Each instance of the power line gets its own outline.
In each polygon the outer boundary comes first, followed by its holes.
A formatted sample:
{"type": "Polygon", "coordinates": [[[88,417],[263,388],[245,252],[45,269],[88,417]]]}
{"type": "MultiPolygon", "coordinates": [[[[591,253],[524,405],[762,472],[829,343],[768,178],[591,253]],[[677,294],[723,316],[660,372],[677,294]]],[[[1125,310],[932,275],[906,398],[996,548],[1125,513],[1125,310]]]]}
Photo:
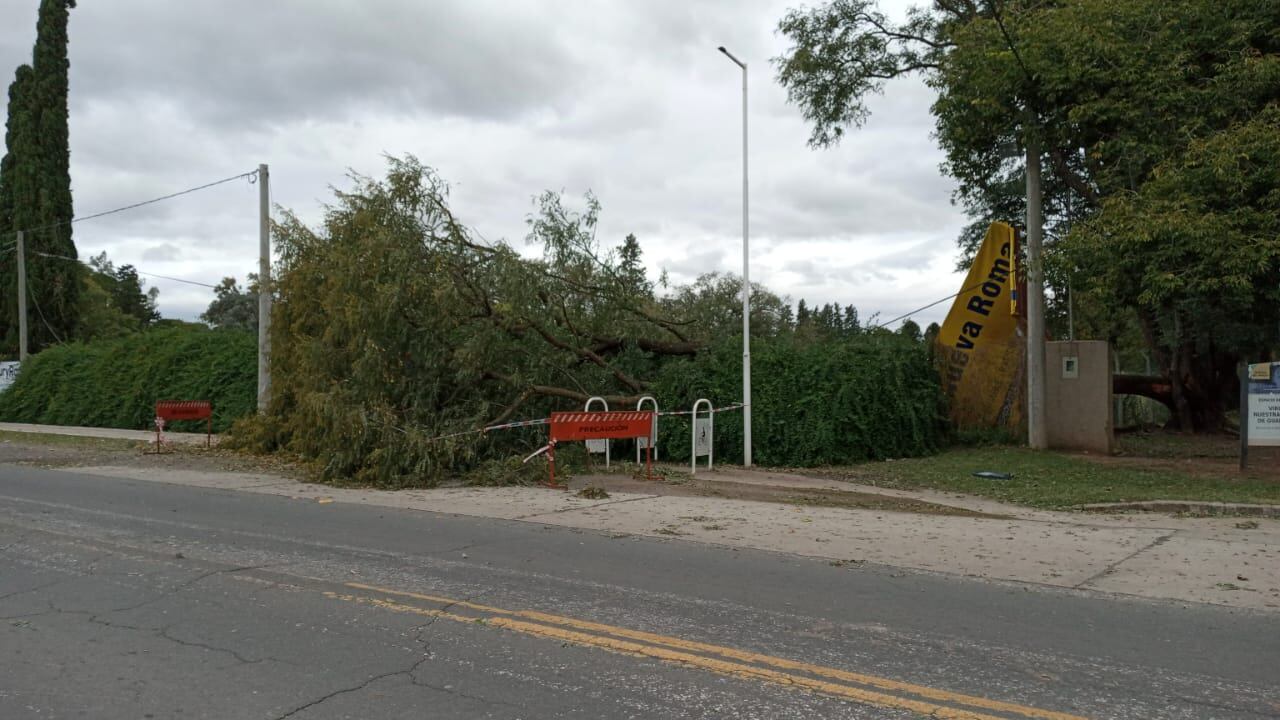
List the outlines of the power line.
{"type": "Polygon", "coordinates": [[[183,190],[177,192],[86,216],[76,217],[70,220],[29,229],[25,231],[31,233],[64,226],[98,218],[150,205],[179,197],[245,178],[250,178],[252,182],[256,181],[258,171],[255,170],[238,174],[230,177],[183,190]]]}
{"type": "Polygon", "coordinates": [[[27,293],[35,306],[40,317],[49,331],[60,345],[64,341],[54,329],[45,316],[39,303],[32,285],[27,285],[27,293]]]}
{"type": "Polygon", "coordinates": [[[892,324],[952,299],[966,292],[977,289],[985,282],[985,280],[974,285],[947,296],[922,307],[916,309],[887,321],[875,325],[870,329],[884,328],[892,324]]]}
{"type": "MultiPolygon", "coordinates": [[[[135,266],[131,266],[138,275],[154,278],[158,278],[212,289],[217,289],[218,286],[210,284],[147,272],[142,269],[135,266]]],[[[87,266],[93,267],[88,263],[73,257],[50,254],[37,251],[33,251],[32,254],[47,258],[56,259],[60,259],[74,262],[78,262],[87,266]]]]}
{"type": "Polygon", "coordinates": [[[211,289],[215,289],[219,286],[200,282],[146,272],[135,267],[135,271],[140,275],[152,278],[162,279],[211,289]]]}

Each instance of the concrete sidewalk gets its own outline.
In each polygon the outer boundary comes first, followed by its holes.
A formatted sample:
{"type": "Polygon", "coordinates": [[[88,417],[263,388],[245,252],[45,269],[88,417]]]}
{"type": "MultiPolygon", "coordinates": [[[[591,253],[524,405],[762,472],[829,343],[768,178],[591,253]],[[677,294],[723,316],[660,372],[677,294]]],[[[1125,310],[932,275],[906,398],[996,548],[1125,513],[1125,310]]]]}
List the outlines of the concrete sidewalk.
{"type": "MultiPolygon", "coordinates": [[[[1280,612],[1280,519],[1180,518],[1158,515],[1103,515],[1038,511],[943,493],[908,493],[840,484],[841,489],[861,489],[1005,514],[1005,518],[983,518],[793,505],[719,498],[614,492],[605,500],[585,500],[567,492],[531,487],[476,488],[388,491],[334,488],[263,474],[103,466],[75,469],[88,474],[278,495],[316,503],[352,503],[548,524],[602,532],[618,538],[643,535],[828,558],[835,564],[874,563],[905,568],[1087,591],[1118,593],[1164,600],[1198,602],[1280,612]]],[[[830,481],[794,476],[796,482],[826,487],[830,481]]],[[[608,488],[608,475],[598,479],[608,488]]]]}
{"type": "MultiPolygon", "coordinates": [[[[103,439],[117,439],[153,443],[156,436],[154,430],[130,430],[124,429],[45,425],[18,423],[0,423],[0,432],[44,434],[103,439]]],[[[191,445],[204,445],[207,440],[207,434],[164,432],[164,438],[167,442],[191,445]]],[[[212,444],[217,445],[218,435],[212,435],[212,444]]]]}
{"type": "MultiPolygon", "coordinates": [[[[860,493],[913,500],[988,514],[1003,515],[1028,519],[1053,520],[1061,517],[1064,513],[1053,513],[1023,506],[1008,504],[982,497],[934,490],[905,490],[867,485],[829,478],[798,474],[781,471],[726,465],[722,465],[711,471],[700,471],[696,477],[737,484],[786,487],[798,490],[810,489],[860,493]]],[[[687,472],[686,466],[658,465],[681,472],[687,472]]],[[[602,481],[607,485],[607,476],[591,476],[592,481],[602,481]]]]}

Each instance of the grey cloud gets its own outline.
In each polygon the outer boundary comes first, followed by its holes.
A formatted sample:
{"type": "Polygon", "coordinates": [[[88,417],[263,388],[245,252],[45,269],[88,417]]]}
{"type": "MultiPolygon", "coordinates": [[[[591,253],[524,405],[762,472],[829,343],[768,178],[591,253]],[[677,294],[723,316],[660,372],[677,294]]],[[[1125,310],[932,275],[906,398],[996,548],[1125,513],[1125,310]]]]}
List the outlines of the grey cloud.
{"type": "Polygon", "coordinates": [[[510,118],[551,103],[572,88],[571,55],[548,25],[546,12],[521,3],[348,2],[336,0],[225,0],[215,3],[145,3],[135,2],[83,3],[72,13],[72,88],[78,103],[102,99],[127,100],[145,114],[149,105],[174,101],[213,125],[238,127],[282,123],[304,118],[346,116],[372,109],[401,113],[424,112],[490,118],[510,118]]]}
{"type": "Polygon", "coordinates": [[[179,249],[173,245],[168,243],[147,248],[142,254],[143,261],[173,261],[179,258],[181,253],[179,249]]]}
{"type": "MultiPolygon", "coordinates": [[[[271,163],[273,201],[317,223],[332,186],[345,187],[347,167],[378,178],[384,169],[381,153],[413,153],[454,183],[454,210],[490,240],[504,239],[523,250],[530,199],[545,189],[563,189],[572,198],[593,189],[604,205],[598,239],[615,246],[628,231],[637,233],[650,268],[667,267],[679,283],[708,271],[740,272],[740,73],[714,49],[722,43],[751,63],[752,275],[778,292],[818,302],[877,302],[879,289],[911,268],[907,246],[922,259],[954,254],[953,239],[964,219],[948,203],[951,183],[936,171],[941,155],[928,136],[930,91],[917,81],[891,83],[873,103],[872,120],[832,151],[811,151],[805,144],[809,129],[773,81],[766,59],[781,52],[783,41],[772,33],[790,0],[522,2],[284,0],[169,3],[81,2],[72,15],[72,169],[76,208],[80,216],[154,197],[271,163]]],[[[82,257],[106,249],[114,260],[164,274],[212,283],[229,274],[243,279],[257,264],[257,188],[239,182],[75,226],[82,257]]],[[[25,0],[0,31],[0,73],[29,57],[36,2],[25,0]]],[[[194,317],[208,304],[208,290],[156,280],[165,316],[194,317]]]]}
{"type": "MultiPolygon", "coordinates": [[[[833,285],[870,284],[891,282],[893,279],[891,275],[879,269],[873,264],[869,266],[855,260],[847,263],[815,262],[811,260],[801,260],[784,263],[779,270],[797,275],[800,279],[796,292],[798,296],[813,301],[812,297],[805,292],[811,289],[833,285]]],[[[847,305],[847,298],[825,298],[847,305]]]]}
{"type": "Polygon", "coordinates": [[[813,261],[809,259],[800,259],[786,262],[781,265],[780,269],[785,272],[791,272],[811,277],[819,273],[813,261]]]}

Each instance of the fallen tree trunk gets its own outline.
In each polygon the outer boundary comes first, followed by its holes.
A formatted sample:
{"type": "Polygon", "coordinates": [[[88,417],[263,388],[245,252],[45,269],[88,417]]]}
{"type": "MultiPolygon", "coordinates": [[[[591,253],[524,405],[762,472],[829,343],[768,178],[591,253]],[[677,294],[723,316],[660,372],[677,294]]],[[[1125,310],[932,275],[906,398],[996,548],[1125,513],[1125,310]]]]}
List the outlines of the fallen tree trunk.
{"type": "Polygon", "coordinates": [[[1137,395],[1152,399],[1166,406],[1176,416],[1173,393],[1172,382],[1167,377],[1116,373],[1113,377],[1113,394],[1137,395]]]}

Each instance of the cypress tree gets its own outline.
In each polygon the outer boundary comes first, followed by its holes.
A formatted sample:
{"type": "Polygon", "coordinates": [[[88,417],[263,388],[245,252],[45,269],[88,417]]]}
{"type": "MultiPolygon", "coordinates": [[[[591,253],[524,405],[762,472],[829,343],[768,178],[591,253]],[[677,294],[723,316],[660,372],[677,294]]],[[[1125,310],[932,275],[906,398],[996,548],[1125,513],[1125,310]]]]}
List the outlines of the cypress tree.
{"type": "MultiPolygon", "coordinates": [[[[69,157],[68,94],[69,89],[68,30],[69,11],[75,4],[74,0],[41,0],[32,65],[19,66],[10,89],[6,135],[7,153],[0,166],[0,249],[13,242],[17,229],[26,231],[30,346],[33,351],[71,336],[76,324],[83,270],[79,263],[42,257],[38,253],[77,258],[69,223],[73,217],[69,157]]],[[[11,256],[0,268],[0,320],[3,324],[4,354],[14,354],[18,345],[17,330],[16,265],[11,256]]]]}
{"type": "Polygon", "coordinates": [[[17,157],[15,150],[21,125],[25,120],[27,97],[30,91],[31,69],[30,65],[23,65],[18,68],[14,80],[8,88],[8,115],[6,123],[5,145],[8,150],[0,161],[0,249],[15,240],[12,234],[13,226],[14,187],[17,157]]]}

